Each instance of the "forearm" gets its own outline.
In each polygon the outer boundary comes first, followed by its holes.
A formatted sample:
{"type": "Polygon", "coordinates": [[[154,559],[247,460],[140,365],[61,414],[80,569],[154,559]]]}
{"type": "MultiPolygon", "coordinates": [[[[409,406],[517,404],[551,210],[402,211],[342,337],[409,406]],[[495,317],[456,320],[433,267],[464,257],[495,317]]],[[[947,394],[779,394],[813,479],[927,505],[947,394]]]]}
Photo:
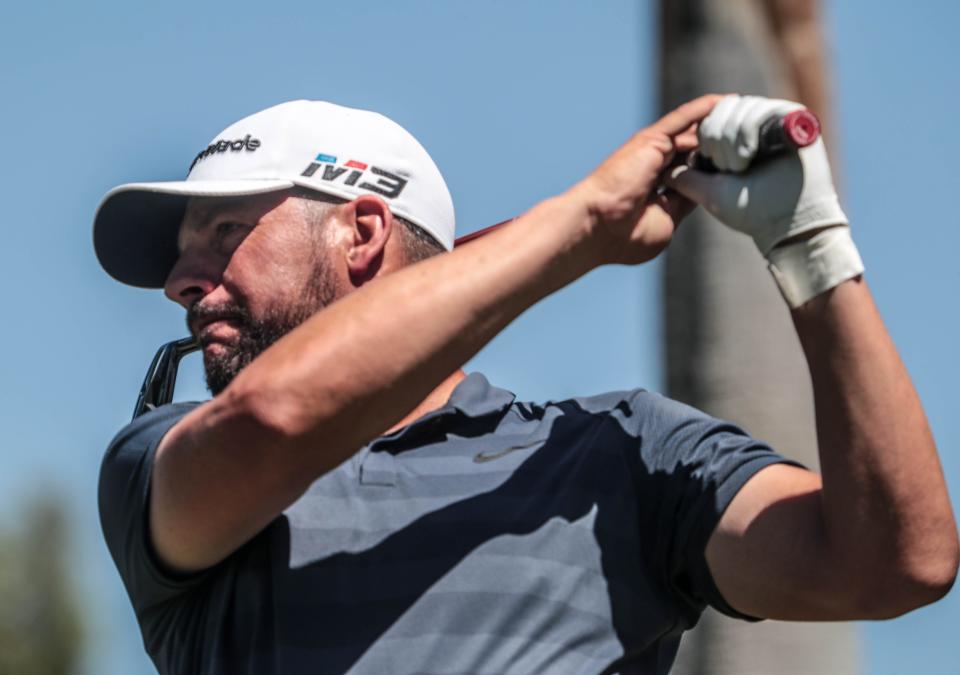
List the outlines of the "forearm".
{"type": "Polygon", "coordinates": [[[850,280],[794,310],[793,317],[809,366],[813,383],[823,484],[822,499],[824,536],[840,567],[861,583],[866,604],[874,598],[885,605],[867,610],[882,615],[896,613],[941,596],[949,587],[957,570],[957,531],[935,445],[917,394],[862,280],[850,280]]]}

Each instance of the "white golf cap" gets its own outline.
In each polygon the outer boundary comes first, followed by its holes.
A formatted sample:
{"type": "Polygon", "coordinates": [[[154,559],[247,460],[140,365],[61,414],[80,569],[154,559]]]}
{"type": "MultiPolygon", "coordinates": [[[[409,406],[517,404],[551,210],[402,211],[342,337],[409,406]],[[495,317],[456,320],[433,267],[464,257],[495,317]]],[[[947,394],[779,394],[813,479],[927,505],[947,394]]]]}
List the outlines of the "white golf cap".
{"type": "Polygon", "coordinates": [[[178,255],[177,234],[188,198],[254,195],[298,186],[348,200],[367,193],[381,196],[394,214],[422,228],[449,250],[454,244],[455,216],[451,196],[442,175],[428,153],[407,130],[381,114],[323,102],[301,100],[279,104],[238,121],[216,136],[193,160],[185,181],[123,184],[110,191],[101,202],[94,220],[94,245],[99,262],[110,275],[123,283],[146,288],[161,288],[178,255]]]}

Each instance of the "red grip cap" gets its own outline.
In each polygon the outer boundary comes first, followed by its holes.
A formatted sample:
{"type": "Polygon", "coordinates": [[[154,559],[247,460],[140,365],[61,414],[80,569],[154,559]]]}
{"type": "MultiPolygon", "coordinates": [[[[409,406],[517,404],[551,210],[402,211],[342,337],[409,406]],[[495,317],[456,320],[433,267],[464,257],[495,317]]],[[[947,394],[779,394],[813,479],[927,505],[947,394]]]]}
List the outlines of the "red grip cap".
{"type": "Polygon", "coordinates": [[[797,148],[807,147],[816,141],[820,134],[820,126],[819,121],[813,113],[805,109],[800,109],[784,115],[782,123],[784,132],[789,142],[797,148]]]}

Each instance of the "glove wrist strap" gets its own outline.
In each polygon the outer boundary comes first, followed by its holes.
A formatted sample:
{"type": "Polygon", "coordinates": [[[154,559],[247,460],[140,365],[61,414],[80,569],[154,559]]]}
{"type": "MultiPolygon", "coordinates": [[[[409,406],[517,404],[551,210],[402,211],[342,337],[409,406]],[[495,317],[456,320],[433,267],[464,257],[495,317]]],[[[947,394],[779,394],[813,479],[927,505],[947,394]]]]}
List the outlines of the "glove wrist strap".
{"type": "Polygon", "coordinates": [[[812,298],[864,272],[864,266],[847,225],[829,228],[806,240],[771,250],[767,256],[770,270],[784,298],[791,308],[797,308],[812,298]]]}

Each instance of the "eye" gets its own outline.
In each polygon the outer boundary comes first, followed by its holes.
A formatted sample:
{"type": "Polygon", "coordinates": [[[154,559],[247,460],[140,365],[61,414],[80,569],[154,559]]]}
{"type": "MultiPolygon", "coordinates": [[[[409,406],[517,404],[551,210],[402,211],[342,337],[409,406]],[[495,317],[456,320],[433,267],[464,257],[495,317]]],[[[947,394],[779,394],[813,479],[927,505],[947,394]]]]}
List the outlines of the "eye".
{"type": "Polygon", "coordinates": [[[223,239],[234,233],[247,227],[247,226],[241,223],[233,221],[224,221],[217,224],[216,229],[216,235],[218,239],[223,239]]]}
{"type": "Polygon", "coordinates": [[[234,221],[226,220],[217,223],[214,230],[214,237],[213,246],[217,249],[229,254],[241,244],[252,227],[240,221],[234,221]]]}

